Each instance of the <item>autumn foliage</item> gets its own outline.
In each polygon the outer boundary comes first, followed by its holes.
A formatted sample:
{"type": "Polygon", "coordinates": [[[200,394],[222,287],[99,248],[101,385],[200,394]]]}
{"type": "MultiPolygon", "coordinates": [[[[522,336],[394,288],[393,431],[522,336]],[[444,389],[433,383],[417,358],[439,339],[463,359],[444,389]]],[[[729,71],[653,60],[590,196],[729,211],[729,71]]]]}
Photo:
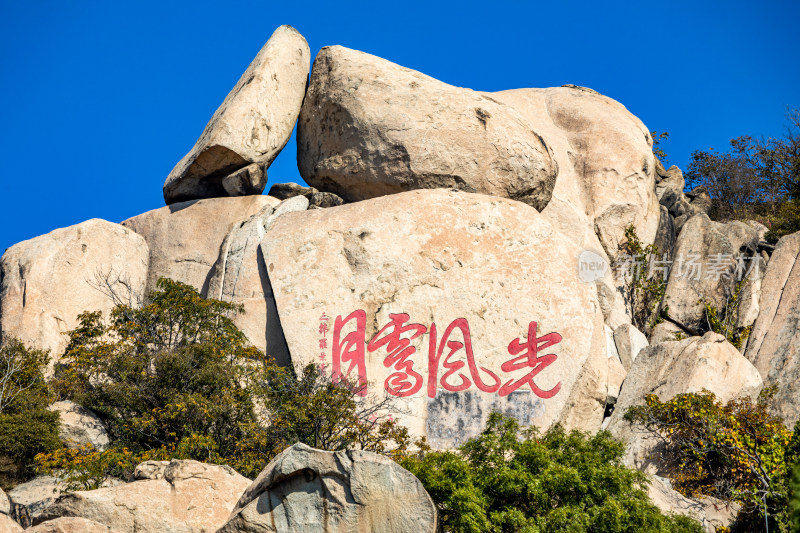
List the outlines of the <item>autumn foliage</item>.
{"type": "Polygon", "coordinates": [[[789,531],[787,518],[788,478],[797,458],[792,450],[798,446],[799,431],[792,433],[779,418],[770,413],[770,403],[775,393],[774,389],[766,388],[755,402],[748,398],[737,398],[723,404],[710,392],[680,394],[663,403],[656,395],[647,395],[644,405],[632,407],[625,415],[626,420],[646,430],[661,441],[662,445],[657,447],[659,463],[672,481],[675,489],[690,497],[708,495],[741,505],[742,510],[738,519],[742,531],[764,529],[766,518],[777,531],[789,531]]]}

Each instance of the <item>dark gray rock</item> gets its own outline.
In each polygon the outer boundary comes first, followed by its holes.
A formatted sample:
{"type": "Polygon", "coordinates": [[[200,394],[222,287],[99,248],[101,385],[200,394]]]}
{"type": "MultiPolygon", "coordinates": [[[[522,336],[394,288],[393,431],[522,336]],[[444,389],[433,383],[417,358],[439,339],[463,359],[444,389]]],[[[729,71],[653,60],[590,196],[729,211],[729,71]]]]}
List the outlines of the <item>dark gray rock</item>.
{"type": "Polygon", "coordinates": [[[317,450],[303,444],[295,444],[271,461],[242,495],[229,520],[217,533],[245,533],[314,531],[320,533],[435,533],[437,529],[437,513],[434,504],[417,478],[386,457],[370,452],[358,450],[331,452],[317,450]]]}
{"type": "Polygon", "coordinates": [[[285,200],[297,196],[304,196],[310,200],[313,195],[320,191],[313,187],[305,187],[296,183],[280,183],[272,186],[269,191],[268,195],[281,200],[285,200]]]}
{"type": "Polygon", "coordinates": [[[312,195],[310,199],[310,205],[314,207],[321,208],[335,207],[336,206],[343,205],[344,201],[342,198],[335,194],[328,192],[317,192],[312,195]]]}

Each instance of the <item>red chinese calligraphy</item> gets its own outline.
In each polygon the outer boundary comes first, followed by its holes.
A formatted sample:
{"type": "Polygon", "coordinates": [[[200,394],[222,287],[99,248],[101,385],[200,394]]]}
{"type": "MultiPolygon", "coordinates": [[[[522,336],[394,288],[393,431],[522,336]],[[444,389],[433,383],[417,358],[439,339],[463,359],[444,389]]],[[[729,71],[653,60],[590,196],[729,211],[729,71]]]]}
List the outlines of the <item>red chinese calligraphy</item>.
{"type": "MultiPolygon", "coordinates": [[[[435,322],[428,329],[424,324],[410,323],[410,316],[405,313],[389,314],[390,321],[366,343],[366,311],[358,310],[346,316],[337,316],[333,324],[332,347],[332,378],[335,383],[356,374],[359,386],[358,395],[367,395],[366,354],[385,349],[387,353],[382,364],[393,371],[384,381],[384,389],[394,396],[407,397],[418,393],[425,384],[425,378],[414,366],[413,356],[418,352],[413,341],[428,333],[427,395],[434,399],[439,387],[450,392],[462,392],[473,386],[485,393],[497,393],[502,398],[527,385],[534,394],[544,399],[552,398],[561,390],[561,382],[545,391],[534,382],[537,376],[558,359],[556,354],[542,352],[561,342],[562,336],[554,331],[537,338],[537,321],[529,322],[527,339],[518,338],[509,343],[507,351],[513,357],[500,365],[502,372],[519,376],[522,369],[528,372],[521,377],[508,379],[506,382],[494,372],[479,364],[474,353],[469,325],[465,318],[457,318],[444,331],[442,337],[438,337],[435,322]]],[[[322,351],[328,347],[326,317],[323,313],[320,323],[319,347],[322,351]]],[[[321,351],[319,358],[325,360],[325,352],[321,351]]]]}
{"type": "Polygon", "coordinates": [[[499,389],[499,396],[503,397],[527,384],[536,395],[545,399],[551,398],[558,393],[561,387],[560,382],[549,390],[544,391],[535,384],[534,379],[538,374],[557,359],[556,354],[549,354],[539,355],[539,352],[559,343],[562,339],[559,333],[549,333],[537,338],[537,322],[533,321],[529,323],[527,340],[523,343],[519,338],[512,341],[507,348],[510,355],[521,355],[503,363],[500,368],[505,372],[511,372],[523,369],[530,368],[530,372],[518,380],[509,380],[499,389]]]}
{"type": "Polygon", "coordinates": [[[358,376],[359,395],[366,396],[367,392],[367,380],[365,351],[366,312],[358,309],[343,319],[341,315],[337,316],[334,322],[332,354],[332,361],[333,381],[337,382],[346,376],[350,375],[355,368],[358,376]],[[341,338],[342,329],[350,320],[355,320],[355,329],[341,338]],[[345,373],[342,373],[342,365],[350,363],[345,373]]]}
{"type": "Polygon", "coordinates": [[[389,314],[390,322],[383,327],[373,338],[367,346],[368,351],[373,352],[385,346],[389,354],[384,360],[383,365],[388,368],[393,366],[395,371],[384,382],[385,390],[394,396],[405,397],[415,394],[421,389],[423,382],[423,377],[413,369],[413,362],[409,359],[417,350],[410,342],[426,332],[427,328],[420,324],[402,325],[409,320],[409,314],[389,314]],[[407,333],[411,333],[408,338],[400,337],[407,333]]]}
{"type": "Polygon", "coordinates": [[[470,331],[467,319],[461,318],[455,320],[447,327],[437,348],[436,324],[432,324],[429,333],[428,374],[428,396],[434,399],[439,384],[446,390],[453,392],[458,392],[468,389],[474,383],[479,390],[490,393],[496,392],[500,388],[501,380],[497,375],[483,367],[478,367],[473,350],[470,331]],[[448,382],[449,378],[461,370],[466,364],[462,361],[452,359],[455,353],[464,348],[471,381],[463,372],[458,374],[460,382],[455,385],[448,382]],[[449,340],[450,336],[456,328],[462,332],[464,342],[449,340]],[[484,383],[480,375],[481,370],[490,377],[494,384],[488,385],[484,383]],[[439,366],[440,362],[446,370],[443,376],[438,380],[439,366]],[[442,360],[445,348],[449,350],[442,360]]]}

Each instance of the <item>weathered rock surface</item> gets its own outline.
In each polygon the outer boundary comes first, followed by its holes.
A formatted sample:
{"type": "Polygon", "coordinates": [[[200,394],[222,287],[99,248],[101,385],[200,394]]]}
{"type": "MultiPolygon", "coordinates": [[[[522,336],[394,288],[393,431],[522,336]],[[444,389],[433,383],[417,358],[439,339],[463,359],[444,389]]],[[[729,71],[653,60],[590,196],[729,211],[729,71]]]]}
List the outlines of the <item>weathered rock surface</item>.
{"type": "Polygon", "coordinates": [[[281,202],[274,207],[270,204],[266,205],[257,213],[242,223],[234,227],[222,243],[219,256],[211,272],[207,295],[212,298],[244,305],[245,313],[234,316],[236,324],[254,345],[269,354],[282,364],[289,364],[289,356],[278,315],[264,260],[259,251],[259,243],[278,217],[286,213],[306,210],[310,203],[304,196],[295,196],[281,202]]]}
{"type": "Polygon", "coordinates": [[[165,473],[167,468],[170,464],[170,461],[163,461],[149,460],[151,461],[146,461],[137,465],[134,471],[134,480],[151,480],[164,479],[165,473]]]}
{"type": "Polygon", "coordinates": [[[266,184],[266,171],[262,178],[253,179],[257,173],[226,178],[253,163],[258,163],[264,169],[268,167],[288,141],[298,116],[305,92],[310,64],[310,52],[306,40],[291,26],[281,26],[272,35],[215,113],[191,151],[176,165],[167,178],[163,188],[165,203],[170,204],[195,199],[244,194],[260,194],[266,184]]]}
{"type": "Polygon", "coordinates": [[[60,419],[59,436],[68,447],[76,448],[90,444],[97,450],[103,450],[109,445],[110,440],[103,424],[99,417],[91,411],[71,401],[57,401],[48,407],[51,411],[59,412],[60,419]]]}
{"type": "Polygon", "coordinates": [[[672,257],[672,252],[676,243],[677,233],[674,219],[669,213],[666,207],[662,205],[660,209],[658,228],[653,242],[662,257],[672,257]]]}
{"type": "Polygon", "coordinates": [[[61,517],[40,524],[26,530],[27,533],[117,533],[117,530],[92,520],[76,517],[61,517]]]}
{"type": "Polygon", "coordinates": [[[756,368],[734,347],[719,334],[710,332],[701,337],[692,337],[684,340],[651,345],[639,353],[629,370],[608,429],[618,438],[629,444],[623,461],[630,466],[655,474],[659,471],[658,459],[650,456],[656,443],[654,438],[623,420],[624,413],[632,406],[644,404],[645,395],[654,394],[663,402],[681,393],[700,392],[705,389],[715,394],[720,401],[725,402],[736,397],[756,397],[760,391],[763,382],[756,368]]]}
{"type": "Polygon", "coordinates": [[[43,510],[53,503],[60,495],[63,487],[54,476],[38,476],[28,482],[18,485],[8,492],[8,497],[11,503],[12,514],[22,523],[27,524],[39,517],[43,510]]]}
{"type": "Polygon", "coordinates": [[[618,399],[622,385],[626,377],[626,371],[619,358],[617,356],[608,358],[608,389],[606,401],[606,405],[615,405],[618,399]]]}
{"type": "Polygon", "coordinates": [[[702,301],[707,301],[718,309],[724,306],[737,280],[742,266],[745,272],[754,266],[748,258],[753,256],[758,240],[758,230],[752,226],[742,222],[719,223],[710,220],[706,214],[702,213],[690,218],[678,237],[674,251],[673,262],[664,296],[664,303],[668,308],[669,316],[691,329],[697,330],[703,327],[704,307],[702,301]]]}
{"type": "Polygon", "coordinates": [[[275,458],[246,490],[240,499],[229,521],[217,533],[252,533],[312,531],[322,533],[432,533],[438,532],[436,508],[420,482],[409,472],[387,458],[371,452],[356,450],[333,452],[320,451],[301,444],[296,444],[275,458]]]}
{"type": "Polygon", "coordinates": [[[650,483],[648,493],[653,503],[665,513],[686,515],[699,521],[707,533],[715,533],[720,528],[727,528],[733,522],[738,511],[736,507],[710,497],[703,498],[699,500],[687,498],[671,488],[668,480],[657,476],[650,476],[650,483]]]}
{"type": "Polygon", "coordinates": [[[347,201],[356,201],[409,190],[446,187],[516,199],[541,210],[549,202],[558,171],[547,144],[537,132],[537,125],[526,123],[515,110],[486,94],[452,86],[372,55],[338,46],[321,48],[315,60],[308,90],[299,118],[297,138],[299,171],[304,180],[318,189],[335,193],[347,201]]]}
{"type": "Polygon", "coordinates": [[[435,447],[452,447],[481,431],[490,412],[495,409],[518,418],[524,424],[546,427],[557,421],[569,427],[595,431],[602,422],[607,392],[607,358],[603,319],[594,284],[579,281],[577,265],[581,248],[559,233],[534,208],[506,199],[440,189],[413,191],[326,209],[286,214],[277,220],[260,244],[293,363],[298,369],[310,363],[324,363],[335,370],[337,344],[342,374],[368,379],[370,394],[383,394],[386,389],[400,395],[398,417],[415,435],[425,434],[435,447]],[[404,362],[386,357],[399,346],[382,344],[395,326],[383,327],[404,312],[411,324],[399,333],[417,350],[404,362]],[[535,321],[543,360],[526,359],[524,346],[535,321]],[[531,373],[535,389],[518,381],[531,373]],[[342,325],[337,343],[336,320],[342,325]]]}
{"type": "Polygon", "coordinates": [[[0,514],[0,533],[20,533],[24,531],[22,527],[14,520],[9,516],[4,514],[0,514]]]}
{"type": "Polygon", "coordinates": [[[711,205],[711,198],[705,186],[697,186],[685,195],[689,200],[692,210],[692,214],[707,213],[710,211],[711,205]]]}
{"type": "Polygon", "coordinates": [[[646,127],[621,104],[589,89],[571,86],[543,89],[521,89],[490,93],[490,97],[507,104],[519,111],[526,123],[542,137],[552,151],[559,172],[550,202],[542,212],[559,230],[581,246],[591,248],[600,243],[610,259],[617,257],[626,226],[633,224],[640,239],[646,244],[653,243],[659,220],[659,205],[655,190],[655,160],[652,150],[652,140],[646,127]]]}
{"type": "Polygon", "coordinates": [[[121,533],[155,532],[174,533],[213,533],[224,524],[243,491],[250,485],[250,480],[238,474],[229,467],[202,463],[188,460],[173,460],[164,470],[163,479],[148,479],[90,491],[77,491],[60,497],[34,520],[36,524],[61,517],[79,517],[94,521],[121,533]]]}
{"type": "Polygon", "coordinates": [[[21,242],[7,249],[0,260],[0,337],[17,337],[30,347],[50,350],[53,362],[61,356],[69,338],[62,334],[78,326],[77,316],[84,311],[111,311],[115,302],[99,285],[107,280],[123,299],[133,293],[143,292],[147,269],[148,246],[141,236],[117,224],[97,219],[88,221],[21,242]]]}
{"type": "Polygon", "coordinates": [[[646,336],[631,324],[623,324],[614,330],[614,341],[621,363],[626,371],[630,369],[633,363],[640,352],[649,345],[648,341],[646,336]]]}
{"type": "Polygon", "coordinates": [[[685,180],[681,170],[676,166],[671,166],[664,174],[662,179],[657,180],[656,191],[660,204],[669,209],[684,196],[685,180]]]}
{"type": "Polygon", "coordinates": [[[11,510],[10,502],[5,492],[0,487],[0,514],[10,514],[11,510]]]}
{"type": "Polygon", "coordinates": [[[758,369],[767,385],[775,385],[779,388],[776,398],[777,412],[791,428],[800,418],[800,334],[800,232],[782,238],[778,243],[770,259],[761,286],[760,309],[746,348],[746,356],[758,369]]]}
{"type": "Polygon", "coordinates": [[[146,287],[147,291],[153,290],[159,278],[166,277],[188,284],[203,292],[206,288],[210,270],[218,258],[222,242],[234,227],[260,211],[266,205],[278,205],[277,199],[261,195],[233,198],[217,198],[179,203],[147,212],[124,221],[122,225],[143,236],[149,246],[149,267],[146,287]]]}

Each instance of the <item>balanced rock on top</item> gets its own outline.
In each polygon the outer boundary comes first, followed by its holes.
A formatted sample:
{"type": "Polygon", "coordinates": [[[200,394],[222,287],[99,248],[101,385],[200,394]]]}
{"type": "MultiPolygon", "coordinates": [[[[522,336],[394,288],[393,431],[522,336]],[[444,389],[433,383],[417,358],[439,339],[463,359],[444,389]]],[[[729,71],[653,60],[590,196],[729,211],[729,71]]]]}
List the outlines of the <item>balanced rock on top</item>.
{"type": "Polygon", "coordinates": [[[175,167],[169,175],[163,187],[164,199],[167,204],[194,199],[262,193],[266,184],[266,170],[290,138],[304,97],[310,64],[310,51],[306,40],[291,26],[280,26],[258,54],[213,116],[193,148],[175,167]]]}
{"type": "Polygon", "coordinates": [[[558,171],[548,146],[533,126],[525,122],[514,109],[480,92],[452,86],[420,73],[369,54],[338,46],[324,47],[316,57],[307,94],[298,121],[298,164],[301,175],[307,183],[323,191],[333,192],[349,202],[416,189],[452,188],[519,200],[541,210],[549,201],[558,171]]]}

